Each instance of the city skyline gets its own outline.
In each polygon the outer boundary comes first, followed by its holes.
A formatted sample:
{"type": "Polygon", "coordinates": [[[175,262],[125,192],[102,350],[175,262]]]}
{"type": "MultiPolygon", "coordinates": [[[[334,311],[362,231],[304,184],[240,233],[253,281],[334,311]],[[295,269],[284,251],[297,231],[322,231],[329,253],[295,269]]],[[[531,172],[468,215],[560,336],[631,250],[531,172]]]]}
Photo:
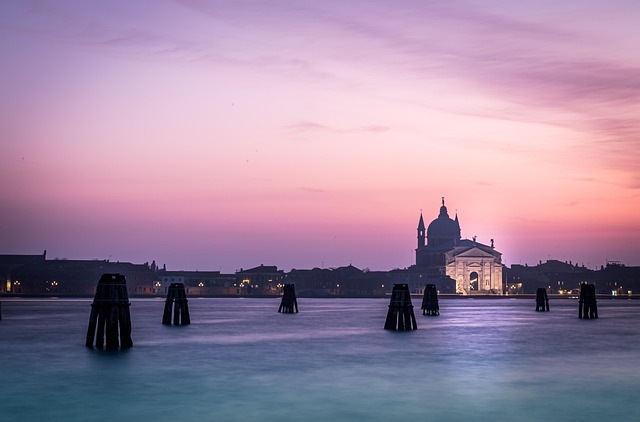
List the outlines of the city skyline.
{"type": "Polygon", "coordinates": [[[0,197],[0,254],[39,254],[46,248],[48,257],[158,263],[169,268],[232,271],[264,264],[286,269],[353,265],[378,271],[407,267],[415,262],[416,228],[421,210],[427,223],[437,217],[442,195],[452,216],[458,213],[463,237],[488,244],[492,238],[506,265],[558,259],[597,268],[609,260],[640,266],[637,243],[640,232],[640,116],[640,4],[628,1],[586,1],[568,5],[555,2],[463,1],[442,2],[402,1],[305,2],[284,0],[265,3],[187,0],[78,2],[7,1],[0,4],[0,49],[4,64],[0,101],[0,197]]]}

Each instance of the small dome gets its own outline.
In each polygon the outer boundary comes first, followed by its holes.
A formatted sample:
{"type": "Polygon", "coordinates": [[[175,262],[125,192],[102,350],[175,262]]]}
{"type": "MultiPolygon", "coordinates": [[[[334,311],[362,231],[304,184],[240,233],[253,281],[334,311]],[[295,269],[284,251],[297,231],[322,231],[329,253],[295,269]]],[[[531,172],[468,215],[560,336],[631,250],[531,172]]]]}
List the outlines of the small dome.
{"type": "Polygon", "coordinates": [[[429,224],[427,231],[428,242],[432,243],[433,240],[437,240],[436,244],[442,241],[451,240],[460,240],[460,228],[457,222],[449,217],[448,212],[443,200],[443,204],[440,210],[439,216],[429,224]]]}

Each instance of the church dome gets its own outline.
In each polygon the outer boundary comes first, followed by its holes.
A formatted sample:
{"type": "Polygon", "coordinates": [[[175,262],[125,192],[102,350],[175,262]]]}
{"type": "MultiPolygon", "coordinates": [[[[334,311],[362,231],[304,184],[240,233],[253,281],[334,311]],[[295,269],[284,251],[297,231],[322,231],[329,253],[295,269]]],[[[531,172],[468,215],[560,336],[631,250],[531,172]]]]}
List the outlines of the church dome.
{"type": "Polygon", "coordinates": [[[460,239],[460,228],[456,215],[456,220],[451,219],[448,214],[447,208],[444,204],[444,198],[440,209],[440,213],[438,217],[430,223],[427,229],[427,238],[429,244],[440,244],[450,240],[455,241],[460,239]]]}

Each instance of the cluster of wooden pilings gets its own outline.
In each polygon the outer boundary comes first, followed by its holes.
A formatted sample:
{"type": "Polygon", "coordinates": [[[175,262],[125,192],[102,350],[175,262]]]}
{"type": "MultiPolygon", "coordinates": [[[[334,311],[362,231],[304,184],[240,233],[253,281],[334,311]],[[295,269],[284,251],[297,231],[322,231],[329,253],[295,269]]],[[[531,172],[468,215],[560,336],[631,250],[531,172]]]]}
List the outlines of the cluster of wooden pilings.
{"type": "Polygon", "coordinates": [[[439,311],[438,294],[435,284],[427,284],[425,287],[423,299],[421,308],[423,312],[423,315],[435,316],[439,315],[439,311]]]}
{"type": "Polygon", "coordinates": [[[549,309],[549,301],[546,289],[544,288],[539,288],[537,289],[536,300],[536,312],[547,311],[548,313],[549,309]]]}
{"type": "Polygon", "coordinates": [[[118,274],[103,274],[98,283],[91,311],[86,339],[86,346],[92,348],[95,340],[95,347],[103,349],[106,330],[106,349],[128,348],[133,346],[131,335],[130,302],[129,303],[125,276],[118,274]]]}
{"type": "Polygon", "coordinates": [[[597,304],[596,295],[595,285],[593,284],[581,283],[581,289],[579,299],[579,318],[588,319],[593,319],[598,318],[597,304]]]}
{"type": "Polygon", "coordinates": [[[173,325],[186,325],[190,324],[190,318],[188,306],[188,301],[186,295],[184,283],[172,283],[169,287],[165,304],[162,322],[162,324],[171,325],[172,315],[172,307],[173,309],[173,325]]]}
{"type": "Polygon", "coordinates": [[[389,330],[405,331],[418,329],[411,300],[408,284],[394,284],[388,311],[384,327],[384,329],[389,330]]]}
{"type": "MultiPolygon", "coordinates": [[[[86,347],[94,347],[101,348],[105,347],[105,333],[106,335],[106,349],[132,348],[130,309],[125,276],[118,274],[103,274],[99,280],[91,310],[86,340],[86,347]]],[[[389,330],[405,331],[418,329],[407,284],[394,284],[384,329],[389,330]]],[[[165,305],[162,324],[171,325],[173,307],[173,325],[191,324],[184,283],[172,283],[169,287],[165,305]]],[[[598,318],[595,284],[582,283],[579,301],[579,318],[593,319],[598,318]]],[[[423,315],[439,315],[438,293],[435,284],[426,284],[422,304],[423,315]]],[[[278,312],[283,313],[298,313],[298,307],[294,284],[285,284],[281,303],[278,312]]],[[[538,287],[536,298],[536,311],[549,311],[549,301],[546,289],[538,287]]],[[[2,319],[0,301],[0,320],[2,319]]]]}
{"type": "Polygon", "coordinates": [[[297,300],[295,292],[295,284],[285,284],[283,290],[283,295],[280,306],[277,312],[284,313],[294,313],[294,308],[296,313],[298,313],[298,307],[297,300]]]}

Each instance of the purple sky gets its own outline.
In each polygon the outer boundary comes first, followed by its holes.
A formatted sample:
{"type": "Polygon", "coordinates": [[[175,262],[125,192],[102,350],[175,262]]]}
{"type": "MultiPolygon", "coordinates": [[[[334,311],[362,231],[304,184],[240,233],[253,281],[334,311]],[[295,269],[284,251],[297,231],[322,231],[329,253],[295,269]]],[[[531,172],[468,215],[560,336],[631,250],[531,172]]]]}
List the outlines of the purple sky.
{"type": "Polygon", "coordinates": [[[552,258],[599,266],[609,259],[640,266],[637,244],[640,230],[640,1],[347,1],[35,1],[4,1],[0,3],[0,54],[4,57],[0,93],[0,253],[38,253],[47,248],[49,258],[100,259],[166,263],[169,269],[221,269],[226,272],[268,263],[286,269],[353,265],[383,270],[411,265],[420,209],[428,221],[436,217],[444,195],[451,215],[458,211],[464,236],[488,243],[493,238],[506,263],[532,263],[552,258]]]}

